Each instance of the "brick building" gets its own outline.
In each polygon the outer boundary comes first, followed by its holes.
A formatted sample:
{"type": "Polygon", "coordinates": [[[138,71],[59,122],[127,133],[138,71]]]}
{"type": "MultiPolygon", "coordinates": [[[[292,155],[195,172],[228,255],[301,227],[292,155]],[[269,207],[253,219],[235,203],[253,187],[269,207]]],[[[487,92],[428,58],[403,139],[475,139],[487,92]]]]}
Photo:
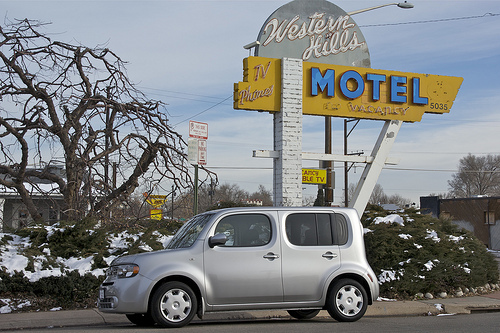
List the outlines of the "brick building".
{"type": "Polygon", "coordinates": [[[453,224],[457,225],[470,231],[491,250],[500,250],[500,197],[482,197],[442,199],[436,196],[420,197],[420,206],[422,213],[438,217],[442,216],[451,218],[453,224]]]}

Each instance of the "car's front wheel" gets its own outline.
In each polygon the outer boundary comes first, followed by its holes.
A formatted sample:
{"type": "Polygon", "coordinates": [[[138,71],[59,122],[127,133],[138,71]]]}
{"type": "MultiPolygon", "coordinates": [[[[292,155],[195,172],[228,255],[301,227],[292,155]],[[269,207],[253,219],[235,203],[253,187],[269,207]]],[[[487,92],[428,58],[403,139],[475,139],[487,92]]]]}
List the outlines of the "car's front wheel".
{"type": "Polygon", "coordinates": [[[326,307],[331,317],[338,321],[347,322],[352,322],[361,318],[366,313],[368,299],[367,294],[363,286],[353,279],[341,279],[333,285],[328,296],[326,307]]]}
{"type": "Polygon", "coordinates": [[[195,294],[189,286],[180,282],[172,281],[174,282],[167,282],[157,289],[152,298],[151,307],[151,315],[157,324],[164,327],[177,328],[187,325],[193,318],[197,311],[197,299],[195,294]]]}
{"type": "Polygon", "coordinates": [[[293,317],[294,318],[301,320],[310,319],[314,318],[320,311],[321,310],[288,310],[289,315],[293,317]]]}

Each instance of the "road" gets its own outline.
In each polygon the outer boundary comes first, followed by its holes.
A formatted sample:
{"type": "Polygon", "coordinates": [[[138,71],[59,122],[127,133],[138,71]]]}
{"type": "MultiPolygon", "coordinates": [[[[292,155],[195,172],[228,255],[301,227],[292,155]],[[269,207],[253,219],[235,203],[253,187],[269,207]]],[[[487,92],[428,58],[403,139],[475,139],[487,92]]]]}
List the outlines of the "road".
{"type": "Polygon", "coordinates": [[[351,333],[382,332],[451,332],[455,333],[466,332],[497,333],[500,326],[500,312],[495,312],[466,315],[432,316],[412,317],[365,317],[355,323],[341,323],[326,319],[319,319],[307,321],[300,321],[287,319],[271,320],[250,320],[207,322],[194,322],[184,328],[178,329],[140,328],[133,325],[124,324],[108,325],[101,325],[89,327],[75,327],[59,328],[53,327],[44,329],[28,330],[22,330],[22,332],[70,332],[74,333],[87,332],[165,332],[172,333],[176,332],[189,333],[224,333],[228,332],[251,333],[271,332],[275,333],[312,332],[318,333],[327,332],[347,332],[351,333]]]}

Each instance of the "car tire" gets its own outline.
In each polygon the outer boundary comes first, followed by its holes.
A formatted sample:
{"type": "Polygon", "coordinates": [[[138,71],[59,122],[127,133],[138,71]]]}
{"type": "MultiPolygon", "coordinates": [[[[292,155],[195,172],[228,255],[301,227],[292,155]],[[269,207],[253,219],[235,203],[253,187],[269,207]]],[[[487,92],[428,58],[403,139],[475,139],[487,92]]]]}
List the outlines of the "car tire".
{"type": "Polygon", "coordinates": [[[167,282],[158,288],[153,295],[151,303],[151,314],[154,320],[159,326],[171,328],[178,328],[187,325],[193,318],[197,311],[197,296],[189,286],[181,282],[172,281],[174,282],[167,282]]]}
{"type": "Polygon", "coordinates": [[[145,327],[154,326],[156,323],[152,317],[149,313],[141,314],[143,313],[138,313],[134,314],[126,314],[127,319],[134,324],[138,326],[145,327]]]}
{"type": "Polygon", "coordinates": [[[353,322],[359,320],[365,313],[367,308],[368,298],[365,288],[358,282],[352,279],[342,279],[335,282],[329,292],[327,300],[326,308],[331,317],[340,322],[353,322]]]}
{"type": "Polygon", "coordinates": [[[315,317],[320,311],[321,310],[312,309],[314,310],[287,310],[288,314],[294,318],[301,320],[311,319],[315,317]]]}

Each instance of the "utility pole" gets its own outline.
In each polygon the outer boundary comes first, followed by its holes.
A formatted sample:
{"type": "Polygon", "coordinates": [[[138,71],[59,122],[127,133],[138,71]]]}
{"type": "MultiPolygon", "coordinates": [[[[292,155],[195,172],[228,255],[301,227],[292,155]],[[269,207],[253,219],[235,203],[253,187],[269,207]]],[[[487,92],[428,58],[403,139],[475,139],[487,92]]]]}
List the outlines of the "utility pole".
{"type": "MultiPolygon", "coordinates": [[[[104,177],[105,195],[107,196],[109,192],[109,186],[110,188],[109,179],[109,153],[108,153],[110,141],[110,135],[111,131],[110,122],[110,110],[108,102],[106,100],[105,109],[106,116],[105,133],[105,156],[104,177]]],[[[106,212],[107,218],[111,218],[111,212],[107,204],[106,212]]],[[[111,98],[110,90],[110,86],[106,87],[107,93],[107,100],[111,98]]]]}
{"type": "Polygon", "coordinates": [[[171,216],[173,221],[174,217],[174,206],[175,190],[174,185],[172,185],[172,190],[171,195],[172,193],[172,200],[171,198],[172,204],[171,203],[172,208],[172,214],[171,216]]]}
{"type": "MultiPolygon", "coordinates": [[[[106,120],[105,129],[105,147],[104,176],[105,190],[107,193],[107,191],[109,187],[109,156],[108,152],[109,146],[110,137],[109,139],[110,133],[110,112],[108,102],[106,102],[105,109],[105,117],[106,115],[105,122],[106,120]]],[[[109,101],[110,97],[110,88],[109,86],[106,88],[107,92],[107,98],[109,101]]]]}

